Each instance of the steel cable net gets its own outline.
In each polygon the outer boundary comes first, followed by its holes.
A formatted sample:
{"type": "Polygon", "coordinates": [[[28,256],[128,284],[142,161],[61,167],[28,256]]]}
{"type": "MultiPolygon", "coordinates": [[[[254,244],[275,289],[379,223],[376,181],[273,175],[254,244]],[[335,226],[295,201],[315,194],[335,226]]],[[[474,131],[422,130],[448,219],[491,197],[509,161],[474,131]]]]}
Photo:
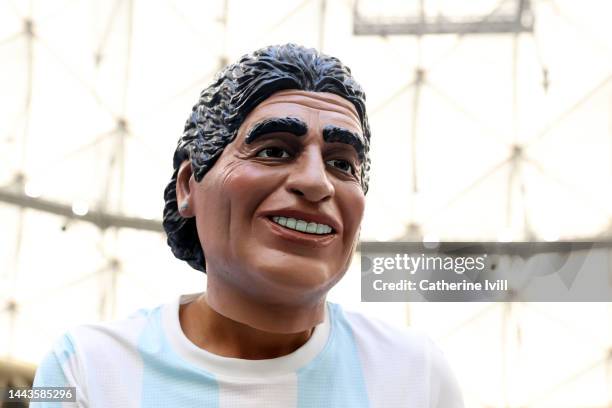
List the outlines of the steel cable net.
{"type": "MultiPolygon", "coordinates": [[[[162,192],[171,172],[171,156],[187,115],[200,92],[220,67],[251,50],[270,44],[294,42],[322,49],[348,64],[368,94],[368,110],[373,131],[371,184],[361,236],[362,240],[597,240],[610,238],[612,184],[612,28],[607,21],[612,9],[601,1],[472,1],[468,7],[452,1],[279,1],[262,13],[254,2],[233,0],[200,2],[183,0],[45,1],[0,1],[0,208],[1,230],[0,263],[0,350],[4,368],[37,363],[60,333],[77,324],[122,317],[138,309],[172,299],[177,294],[203,290],[203,277],[172,257],[161,231],[162,192]]],[[[409,323],[428,332],[444,349],[462,386],[467,407],[612,407],[612,307],[608,304],[411,304],[360,304],[358,262],[354,262],[345,279],[330,293],[330,299],[399,324],[409,323]]],[[[27,370],[0,370],[3,382],[28,377],[27,370]]]]}

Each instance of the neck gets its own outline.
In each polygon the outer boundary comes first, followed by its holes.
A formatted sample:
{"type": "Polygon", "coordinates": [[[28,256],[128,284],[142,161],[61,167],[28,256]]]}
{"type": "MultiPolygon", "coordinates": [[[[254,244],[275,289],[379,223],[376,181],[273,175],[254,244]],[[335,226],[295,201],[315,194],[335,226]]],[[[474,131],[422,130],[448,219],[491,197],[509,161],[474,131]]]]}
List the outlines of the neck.
{"type": "Polygon", "coordinates": [[[325,308],[325,296],[306,299],[300,299],[294,294],[279,295],[278,293],[253,295],[210,274],[207,281],[207,304],[218,313],[228,318],[265,332],[290,334],[309,330],[323,321],[325,308]]]}
{"type": "Polygon", "coordinates": [[[316,325],[322,322],[324,318],[325,304],[324,299],[318,304],[310,306],[265,305],[238,294],[230,288],[221,288],[209,279],[207,293],[191,303],[181,306],[179,315],[182,329],[189,340],[200,348],[221,356],[255,360],[275,358],[292,353],[308,341],[316,325]]]}

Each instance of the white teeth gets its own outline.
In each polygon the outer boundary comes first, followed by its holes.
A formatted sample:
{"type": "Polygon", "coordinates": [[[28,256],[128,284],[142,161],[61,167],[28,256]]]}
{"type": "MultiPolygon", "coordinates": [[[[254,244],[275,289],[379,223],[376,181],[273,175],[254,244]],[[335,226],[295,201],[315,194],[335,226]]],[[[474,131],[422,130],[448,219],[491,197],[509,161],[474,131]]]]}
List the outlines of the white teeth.
{"type": "Polygon", "coordinates": [[[307,226],[307,222],[302,220],[297,220],[296,226],[295,229],[302,232],[306,232],[307,226]]]}
{"type": "Polygon", "coordinates": [[[288,218],[285,226],[288,228],[293,229],[296,227],[297,220],[293,218],[288,218]]]}
{"type": "Polygon", "coordinates": [[[332,228],[325,224],[321,224],[313,222],[308,223],[307,221],[297,219],[293,218],[289,218],[283,217],[275,216],[271,218],[274,222],[287,228],[295,230],[302,232],[313,234],[327,234],[331,232],[332,228]]]}

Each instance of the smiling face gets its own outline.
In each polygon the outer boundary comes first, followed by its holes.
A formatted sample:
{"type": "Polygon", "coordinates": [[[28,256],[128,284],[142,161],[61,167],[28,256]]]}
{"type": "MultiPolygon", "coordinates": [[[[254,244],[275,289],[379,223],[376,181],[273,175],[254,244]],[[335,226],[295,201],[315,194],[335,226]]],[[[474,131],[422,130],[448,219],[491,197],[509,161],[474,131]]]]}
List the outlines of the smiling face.
{"type": "MultiPolygon", "coordinates": [[[[363,153],[362,131],[357,113],[351,103],[334,94],[289,90],[275,93],[257,106],[247,117],[239,129],[236,139],[227,146],[216,163],[199,183],[190,177],[188,195],[176,193],[187,199],[195,217],[200,242],[204,250],[210,290],[210,280],[221,282],[245,296],[272,304],[319,302],[347,270],[355,246],[364,209],[364,196],[359,177],[363,153]]],[[[185,162],[180,172],[190,171],[185,162]]]]}

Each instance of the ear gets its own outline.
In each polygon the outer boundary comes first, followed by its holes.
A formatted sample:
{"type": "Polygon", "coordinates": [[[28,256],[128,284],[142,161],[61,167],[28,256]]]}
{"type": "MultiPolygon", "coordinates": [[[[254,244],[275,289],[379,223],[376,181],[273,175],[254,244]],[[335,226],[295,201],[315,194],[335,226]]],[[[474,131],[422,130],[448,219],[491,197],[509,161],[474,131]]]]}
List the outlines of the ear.
{"type": "Polygon", "coordinates": [[[190,218],[195,216],[192,196],[190,186],[190,180],[193,175],[190,160],[185,160],[180,166],[177,174],[176,189],[177,204],[180,215],[184,218],[190,218]]]}

